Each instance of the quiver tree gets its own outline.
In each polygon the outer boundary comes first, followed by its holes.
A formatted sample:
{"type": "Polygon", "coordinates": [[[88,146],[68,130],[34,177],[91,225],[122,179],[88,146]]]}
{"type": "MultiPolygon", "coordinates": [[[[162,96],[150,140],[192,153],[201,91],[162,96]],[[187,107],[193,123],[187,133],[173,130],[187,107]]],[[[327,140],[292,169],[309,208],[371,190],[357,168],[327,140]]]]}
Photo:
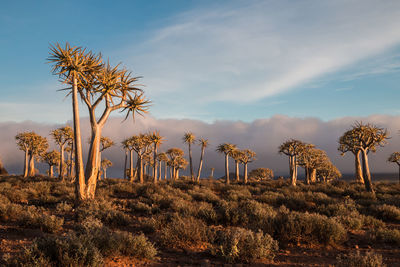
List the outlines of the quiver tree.
{"type": "Polygon", "coordinates": [[[249,178],[252,179],[259,181],[264,180],[269,180],[273,179],[274,175],[273,170],[272,170],[268,168],[259,168],[252,170],[249,174],[249,178]]]}
{"type": "Polygon", "coordinates": [[[388,162],[395,163],[398,165],[399,169],[399,184],[400,182],[400,152],[395,152],[391,154],[388,159],[388,162]]]}
{"type": "MultiPolygon", "coordinates": [[[[164,141],[163,137],[160,135],[158,131],[154,131],[151,135],[150,133],[150,139],[153,145],[153,173],[154,183],[157,183],[157,151],[159,147],[164,141]]],[[[161,173],[161,168],[160,170],[160,175],[161,173]]],[[[160,165],[161,167],[161,163],[160,161],[160,165]]]]}
{"type": "Polygon", "coordinates": [[[0,158],[0,176],[3,175],[8,175],[8,173],[6,169],[4,167],[0,158]]]}
{"type": "Polygon", "coordinates": [[[68,143],[72,141],[74,137],[72,128],[68,126],[64,127],[63,127],[53,130],[50,134],[53,139],[54,139],[55,143],[59,146],[60,150],[59,157],[60,155],[59,164],[59,178],[64,179],[65,174],[64,170],[66,170],[66,169],[64,165],[65,164],[64,155],[65,148],[68,143]]]}
{"type": "Polygon", "coordinates": [[[22,133],[18,133],[15,137],[17,145],[20,150],[24,151],[25,154],[24,159],[24,166],[23,177],[27,177],[28,175],[28,171],[29,167],[28,162],[29,164],[29,143],[28,141],[30,137],[33,133],[31,132],[24,132],[22,133]]]}
{"type": "Polygon", "coordinates": [[[235,161],[235,174],[236,180],[238,183],[240,179],[239,170],[239,163],[241,163],[241,160],[244,156],[244,152],[238,149],[234,150],[233,150],[231,154],[232,159],[235,161]]]}
{"type": "Polygon", "coordinates": [[[48,142],[46,138],[39,135],[34,132],[26,132],[24,133],[17,134],[16,139],[18,147],[25,152],[25,160],[24,173],[24,177],[29,176],[35,176],[35,163],[34,165],[35,158],[40,158],[43,153],[48,149],[48,142]]]}
{"type": "MultiPolygon", "coordinates": [[[[76,103],[78,93],[88,109],[91,129],[90,145],[85,173],[85,179],[79,178],[84,175],[78,174],[78,190],[77,197],[80,199],[88,198],[93,199],[95,195],[97,176],[100,167],[99,156],[101,133],[104,126],[111,113],[116,110],[127,111],[125,120],[132,111],[132,116],[136,113],[142,114],[147,112],[149,101],[145,100],[143,93],[136,83],[140,77],[132,77],[130,72],[124,69],[119,69],[118,66],[113,67],[108,63],[103,65],[101,55],[96,55],[79,47],[70,48],[67,43],[65,50],[57,44],[51,47],[51,54],[49,61],[55,64],[53,69],[54,73],[59,75],[63,82],[72,86],[66,90],[71,90],[73,97],[73,102],[76,103]],[[95,110],[100,107],[101,111],[95,110]],[[97,114],[101,115],[97,118],[97,114]]],[[[75,146],[77,153],[76,161],[80,163],[75,165],[82,166],[81,153],[81,143],[77,142],[75,146]]],[[[79,123],[79,116],[75,116],[75,108],[77,111],[77,104],[74,104],[74,129],[79,123]],[[76,123],[76,117],[78,117],[78,123],[76,123]]],[[[75,130],[76,139],[80,139],[80,133],[75,130]]],[[[77,167],[77,173],[82,171],[83,169],[77,167]]]]}
{"type": "Polygon", "coordinates": [[[143,166],[144,162],[144,157],[150,152],[150,147],[152,143],[151,139],[150,139],[149,135],[143,134],[139,134],[141,135],[136,135],[131,137],[130,141],[132,142],[132,146],[133,150],[137,153],[137,159],[136,174],[131,179],[131,183],[135,177],[139,175],[139,179],[140,183],[144,183],[144,170],[143,166]]]}
{"type": "Polygon", "coordinates": [[[328,182],[332,180],[338,179],[343,176],[342,175],[341,173],[335,165],[334,166],[328,157],[319,167],[316,172],[317,179],[320,181],[324,182],[328,182]]]}
{"type": "MultiPolygon", "coordinates": [[[[99,157],[100,164],[101,166],[102,152],[114,145],[114,143],[109,137],[105,137],[103,135],[100,139],[99,157]]],[[[99,174],[98,178],[100,178],[99,172],[98,176],[99,174]]]]}
{"type": "Polygon", "coordinates": [[[183,157],[177,157],[174,162],[174,166],[176,170],[175,175],[175,179],[179,179],[179,171],[182,169],[186,169],[187,165],[188,165],[188,161],[183,157]]]}
{"type": "Polygon", "coordinates": [[[163,179],[162,178],[162,171],[161,173],[162,162],[164,162],[164,180],[166,180],[167,176],[167,167],[168,157],[166,153],[164,152],[157,154],[157,159],[160,165],[159,166],[159,180],[163,179]]]}
{"type": "Polygon", "coordinates": [[[339,143],[338,150],[340,151],[342,156],[344,156],[347,152],[351,152],[354,155],[355,159],[355,180],[359,183],[365,184],[364,183],[364,181],[362,168],[360,158],[361,152],[360,145],[361,147],[360,141],[357,137],[355,131],[351,130],[348,130],[340,137],[338,143],[339,143]]]}
{"type": "Polygon", "coordinates": [[[298,140],[294,139],[290,139],[282,144],[279,148],[279,153],[282,154],[287,155],[289,158],[289,165],[290,175],[291,185],[296,186],[297,178],[297,168],[298,164],[297,159],[299,155],[301,155],[302,152],[304,148],[304,143],[298,140]]]}
{"type": "Polygon", "coordinates": [[[303,167],[304,167],[305,171],[305,180],[306,184],[308,184],[316,182],[317,178],[317,170],[321,168],[325,165],[327,161],[330,161],[325,151],[315,148],[314,145],[310,144],[305,144],[304,147],[303,152],[299,155],[298,160],[298,164],[303,167]]]}
{"type": "Polygon", "coordinates": [[[65,146],[65,151],[67,154],[67,158],[66,162],[67,168],[67,174],[69,178],[71,178],[75,175],[73,174],[74,168],[74,152],[73,145],[73,141],[72,139],[69,143],[68,141],[66,148],[65,146]]]}
{"type": "Polygon", "coordinates": [[[201,153],[200,158],[198,171],[197,178],[197,182],[200,182],[201,170],[202,170],[203,160],[205,149],[209,144],[208,139],[199,138],[198,143],[201,147],[201,153]]]}
{"type": "Polygon", "coordinates": [[[127,157],[129,153],[129,175],[128,175],[130,180],[133,181],[134,179],[133,164],[134,166],[133,152],[134,154],[133,145],[133,138],[128,138],[124,140],[123,140],[121,144],[125,151],[125,160],[124,173],[124,177],[126,177],[127,173],[127,157]]]}
{"type": "Polygon", "coordinates": [[[179,148],[169,148],[166,153],[168,156],[170,160],[169,160],[168,164],[171,168],[171,178],[175,179],[174,180],[178,178],[177,169],[177,168],[179,164],[177,163],[181,162],[184,154],[183,150],[179,148]]]}
{"type": "Polygon", "coordinates": [[[256,153],[253,151],[249,149],[246,149],[242,151],[241,152],[240,162],[244,165],[243,171],[244,183],[247,184],[248,180],[248,170],[247,172],[248,166],[247,168],[248,163],[252,162],[256,160],[256,153]]]}
{"type": "Polygon", "coordinates": [[[215,168],[213,167],[211,168],[210,169],[210,174],[209,178],[214,178],[214,174],[215,168]]]}
{"type": "Polygon", "coordinates": [[[225,171],[226,183],[229,184],[230,184],[229,175],[229,156],[231,156],[233,151],[237,149],[236,145],[228,143],[222,143],[224,144],[220,144],[217,148],[216,151],[225,155],[225,171]]]}
{"type": "Polygon", "coordinates": [[[49,177],[53,177],[53,167],[57,165],[59,165],[60,157],[60,152],[59,152],[55,150],[51,150],[53,151],[43,153],[41,157],[41,160],[49,165],[49,169],[48,171],[49,177]]]}
{"type": "Polygon", "coordinates": [[[195,136],[192,132],[188,132],[184,134],[183,139],[184,143],[188,144],[189,161],[190,163],[190,173],[192,181],[194,181],[194,173],[193,168],[192,155],[191,146],[195,141],[195,136]]]}
{"type": "Polygon", "coordinates": [[[352,128],[350,134],[354,140],[355,149],[361,150],[363,171],[364,179],[364,183],[367,191],[374,193],[369,166],[368,157],[368,152],[376,152],[377,147],[383,147],[387,143],[388,135],[387,129],[377,127],[376,125],[368,124],[364,124],[361,122],[356,122],[352,128]]]}
{"type": "Polygon", "coordinates": [[[105,160],[104,158],[101,162],[101,166],[103,171],[103,178],[106,179],[107,177],[107,169],[113,165],[111,161],[105,158],[105,160]]]}

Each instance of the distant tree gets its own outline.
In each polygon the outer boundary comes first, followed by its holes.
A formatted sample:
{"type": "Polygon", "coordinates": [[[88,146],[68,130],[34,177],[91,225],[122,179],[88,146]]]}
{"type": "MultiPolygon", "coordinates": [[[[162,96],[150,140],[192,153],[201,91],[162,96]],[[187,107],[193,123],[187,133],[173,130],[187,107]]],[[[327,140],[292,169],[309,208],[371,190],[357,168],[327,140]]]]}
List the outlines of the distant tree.
{"type": "Polygon", "coordinates": [[[383,146],[387,143],[388,135],[387,129],[381,128],[375,125],[371,124],[364,124],[361,122],[356,122],[348,134],[354,139],[354,149],[358,149],[362,151],[361,152],[363,162],[363,170],[364,180],[365,186],[367,191],[374,193],[369,166],[368,157],[368,152],[376,152],[377,148],[383,146]]]}
{"type": "Polygon", "coordinates": [[[244,183],[247,184],[248,180],[247,167],[248,169],[248,163],[253,162],[255,159],[256,161],[256,153],[253,151],[249,149],[246,149],[242,151],[242,155],[240,158],[241,163],[244,165],[243,174],[244,179],[244,183]]]}
{"type": "Polygon", "coordinates": [[[229,156],[231,156],[233,151],[237,148],[236,145],[228,143],[223,143],[218,146],[216,150],[217,152],[222,153],[225,155],[225,171],[226,183],[229,184],[230,184],[229,175],[229,156]]]}
{"type": "MultiPolygon", "coordinates": [[[[155,131],[151,134],[150,135],[150,139],[153,145],[153,173],[154,183],[157,183],[157,151],[160,145],[165,141],[163,137],[160,135],[159,131],[155,131]]],[[[161,173],[161,170],[160,171],[161,173]]]]}
{"type": "Polygon", "coordinates": [[[124,177],[128,174],[130,181],[133,181],[134,179],[133,164],[134,166],[134,159],[133,152],[134,154],[133,144],[134,138],[131,137],[124,140],[123,140],[121,144],[125,151],[125,164],[124,177]],[[129,172],[126,170],[128,170],[126,164],[127,157],[127,153],[129,153],[129,172]]]}
{"type": "Polygon", "coordinates": [[[395,152],[391,154],[388,159],[388,162],[395,163],[398,165],[399,169],[399,184],[400,182],[400,152],[395,152]]]}
{"type": "Polygon", "coordinates": [[[192,155],[191,146],[195,141],[195,135],[191,132],[187,132],[186,134],[185,132],[183,139],[184,143],[188,144],[189,161],[190,163],[190,173],[192,181],[194,181],[194,173],[193,168],[192,155]]]}
{"type": "Polygon", "coordinates": [[[249,177],[258,181],[263,180],[269,180],[273,178],[274,176],[273,170],[272,170],[268,168],[258,168],[253,170],[249,173],[249,177]]]}
{"type": "Polygon", "coordinates": [[[235,174],[236,180],[238,183],[240,179],[239,170],[239,164],[244,156],[244,152],[238,149],[236,149],[232,151],[231,156],[232,158],[235,162],[235,174]]]}
{"type": "Polygon", "coordinates": [[[201,147],[201,153],[200,158],[198,171],[197,178],[197,182],[200,182],[201,170],[202,170],[203,160],[205,149],[208,145],[209,143],[207,139],[200,138],[198,141],[198,143],[201,147]]]}
{"type": "Polygon", "coordinates": [[[175,175],[175,179],[179,179],[179,170],[182,169],[186,169],[186,168],[188,164],[187,160],[185,158],[181,157],[177,157],[174,162],[176,171],[175,175]]]}
{"type": "Polygon", "coordinates": [[[59,162],[59,178],[64,179],[65,174],[64,171],[66,169],[64,166],[65,162],[64,157],[64,150],[66,145],[73,140],[74,136],[72,128],[68,126],[65,126],[51,131],[50,135],[51,135],[55,142],[60,148],[60,152],[59,154],[60,158],[58,162],[59,162]]]}
{"type": "Polygon", "coordinates": [[[42,161],[48,164],[49,166],[49,170],[48,172],[50,177],[53,177],[53,166],[55,166],[59,164],[60,158],[60,152],[59,152],[55,150],[51,150],[53,151],[43,153],[41,156],[42,161]]]}
{"type": "Polygon", "coordinates": [[[313,182],[316,182],[317,174],[317,170],[324,167],[329,160],[330,163],[330,161],[325,151],[315,148],[314,145],[310,144],[306,144],[305,143],[303,152],[299,155],[298,160],[298,164],[303,167],[304,167],[306,176],[306,184],[309,184],[313,182]]]}
{"type": "Polygon", "coordinates": [[[67,159],[66,163],[67,167],[67,174],[69,178],[71,178],[75,175],[73,175],[74,165],[74,152],[73,145],[73,141],[72,139],[69,143],[68,141],[66,148],[65,146],[65,151],[67,154],[67,159]]]}
{"type": "Polygon", "coordinates": [[[332,164],[328,157],[328,159],[324,161],[322,165],[317,169],[316,175],[319,181],[325,182],[329,182],[332,180],[338,179],[343,176],[342,175],[340,171],[338,170],[336,166],[332,164]]]}
{"type": "Polygon", "coordinates": [[[166,153],[164,152],[157,154],[157,158],[158,160],[160,165],[159,166],[159,179],[161,180],[162,177],[161,172],[162,162],[164,162],[164,180],[168,179],[167,178],[167,167],[168,157],[166,153]]]}
{"type": "Polygon", "coordinates": [[[0,176],[3,175],[8,175],[8,173],[6,169],[4,167],[1,160],[0,161],[0,176]]]}
{"type": "Polygon", "coordinates": [[[211,167],[213,168],[210,168],[211,172],[210,174],[210,178],[214,178],[214,172],[215,168],[211,167]]]}
{"type": "Polygon", "coordinates": [[[348,130],[340,137],[338,142],[339,142],[338,150],[340,151],[342,156],[346,154],[347,152],[351,152],[354,155],[355,159],[355,180],[360,183],[364,184],[364,181],[362,168],[360,158],[361,152],[360,145],[361,147],[360,140],[356,137],[356,132],[352,130],[348,130]]]}
{"type": "Polygon", "coordinates": [[[106,179],[107,177],[107,168],[111,167],[113,165],[111,161],[105,158],[104,158],[101,163],[101,166],[103,170],[103,178],[106,179]]]}
{"type": "Polygon", "coordinates": [[[177,172],[177,167],[179,162],[183,160],[180,159],[183,158],[184,152],[179,148],[169,148],[166,153],[170,159],[168,163],[170,166],[172,171],[171,172],[171,178],[176,179],[178,175],[177,172]]]}
{"type": "Polygon", "coordinates": [[[281,145],[279,147],[279,153],[287,155],[289,158],[289,164],[290,174],[291,184],[296,187],[297,177],[297,165],[298,167],[297,159],[299,155],[303,152],[305,143],[295,139],[291,139],[287,141],[286,141],[281,145]]]}
{"type": "MultiPolygon", "coordinates": [[[[115,144],[109,137],[104,137],[103,135],[100,139],[100,143],[99,154],[98,159],[99,157],[99,165],[101,165],[102,159],[102,152],[109,148],[115,144]]],[[[98,178],[100,178],[100,173],[97,175],[99,175],[98,178]]]]}
{"type": "Polygon", "coordinates": [[[34,132],[26,132],[24,133],[17,134],[16,139],[18,147],[25,152],[25,163],[26,165],[26,160],[29,156],[29,162],[28,166],[25,166],[24,175],[25,177],[25,173],[27,170],[27,176],[31,176],[31,177],[35,176],[35,158],[40,158],[45,151],[47,150],[48,146],[48,142],[46,138],[39,135],[34,132]]]}
{"type": "Polygon", "coordinates": [[[18,133],[15,137],[17,145],[19,149],[25,152],[24,162],[24,166],[23,177],[27,177],[28,176],[29,162],[29,140],[30,136],[34,133],[30,132],[25,132],[21,133],[18,133]]]}
{"type": "MultiPolygon", "coordinates": [[[[152,142],[148,134],[140,134],[139,135],[135,135],[131,137],[132,146],[133,150],[137,153],[137,160],[136,173],[133,177],[139,176],[139,179],[140,183],[144,183],[144,170],[143,166],[144,162],[144,158],[149,152],[152,142]]],[[[132,182],[134,178],[131,178],[132,182]]]]}

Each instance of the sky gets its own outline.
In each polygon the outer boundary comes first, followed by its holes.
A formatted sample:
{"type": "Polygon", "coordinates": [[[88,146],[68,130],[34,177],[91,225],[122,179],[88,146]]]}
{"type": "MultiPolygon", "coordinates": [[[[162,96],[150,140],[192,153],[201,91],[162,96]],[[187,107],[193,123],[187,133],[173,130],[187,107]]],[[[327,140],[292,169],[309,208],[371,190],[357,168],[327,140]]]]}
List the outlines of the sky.
{"type": "MultiPolygon", "coordinates": [[[[148,120],[205,123],[212,126],[221,122],[250,125],[258,121],[276,118],[309,119],[329,124],[338,120],[349,121],[357,118],[367,120],[373,116],[397,119],[400,114],[398,86],[400,82],[400,1],[345,0],[327,1],[308,0],[292,1],[210,1],[171,0],[167,1],[9,1],[5,0],[0,10],[0,121],[6,125],[34,125],[61,126],[72,119],[71,99],[57,89],[63,88],[47,62],[50,44],[68,42],[73,45],[84,47],[101,54],[113,64],[119,63],[141,78],[146,95],[152,102],[148,120]]],[[[274,126],[288,128],[284,120],[274,126]]],[[[81,114],[84,118],[88,114],[82,104],[81,114]]],[[[190,123],[181,131],[190,131],[190,123]]],[[[117,120],[122,116],[118,113],[114,113],[117,120]]]]}

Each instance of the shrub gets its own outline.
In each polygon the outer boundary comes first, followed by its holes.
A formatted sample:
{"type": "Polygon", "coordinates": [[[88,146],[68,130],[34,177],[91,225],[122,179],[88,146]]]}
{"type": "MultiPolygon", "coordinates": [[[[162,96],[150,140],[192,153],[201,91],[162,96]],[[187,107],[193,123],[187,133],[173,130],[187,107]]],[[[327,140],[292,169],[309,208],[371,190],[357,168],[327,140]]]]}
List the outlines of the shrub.
{"type": "Polygon", "coordinates": [[[375,216],[376,217],[385,221],[389,221],[400,222],[400,208],[395,207],[397,206],[388,205],[384,204],[385,205],[376,206],[378,207],[373,208],[373,212],[375,216]]]}
{"type": "Polygon", "coordinates": [[[400,245],[400,231],[396,229],[391,229],[379,228],[374,234],[374,235],[373,239],[382,241],[386,243],[400,245]]]}
{"type": "Polygon", "coordinates": [[[387,266],[383,263],[382,257],[380,254],[376,254],[372,252],[368,252],[364,255],[361,255],[359,251],[355,252],[357,253],[341,254],[336,257],[337,262],[336,266],[339,267],[383,267],[387,266]]]}
{"type": "Polygon", "coordinates": [[[62,202],[57,204],[56,209],[59,212],[64,213],[72,211],[73,207],[73,206],[65,202],[62,202]]]}
{"type": "Polygon", "coordinates": [[[273,259],[278,247],[278,243],[270,236],[261,232],[255,233],[250,230],[235,227],[216,231],[214,239],[212,241],[211,254],[222,256],[226,261],[231,262],[241,261],[250,262],[256,259],[273,259]]]}

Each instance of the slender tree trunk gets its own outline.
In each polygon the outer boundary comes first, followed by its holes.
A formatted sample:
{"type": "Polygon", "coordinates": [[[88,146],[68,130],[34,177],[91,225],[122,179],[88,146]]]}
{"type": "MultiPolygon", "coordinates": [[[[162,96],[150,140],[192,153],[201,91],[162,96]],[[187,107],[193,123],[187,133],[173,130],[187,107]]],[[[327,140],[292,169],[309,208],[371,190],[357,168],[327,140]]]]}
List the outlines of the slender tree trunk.
{"type": "Polygon", "coordinates": [[[166,160],[164,163],[164,180],[167,180],[167,170],[168,168],[166,160]]]}
{"type": "Polygon", "coordinates": [[[225,156],[225,170],[226,180],[226,184],[230,184],[229,175],[229,156],[227,153],[225,156]]]}
{"type": "Polygon", "coordinates": [[[310,172],[309,168],[306,167],[304,168],[305,172],[305,182],[308,186],[310,183],[310,172]]]}
{"type": "Polygon", "coordinates": [[[235,168],[235,172],[236,180],[238,183],[240,179],[239,170],[239,161],[235,161],[235,166],[236,164],[235,168]]]}
{"type": "Polygon", "coordinates": [[[373,187],[372,183],[371,178],[369,167],[367,151],[365,150],[362,151],[363,165],[364,183],[367,191],[370,192],[375,193],[373,187]]]}
{"type": "Polygon", "coordinates": [[[74,175],[73,172],[73,168],[74,164],[73,161],[74,147],[72,143],[71,148],[71,150],[69,156],[70,163],[69,170],[69,176],[71,179],[74,175]]]}
{"type": "Polygon", "coordinates": [[[139,163],[139,171],[138,169],[139,179],[140,183],[143,184],[144,182],[143,167],[143,160],[141,156],[140,155],[138,159],[139,163]]]}
{"type": "Polygon", "coordinates": [[[210,179],[211,178],[215,177],[214,176],[214,169],[211,169],[210,179]]]}
{"type": "Polygon", "coordinates": [[[162,178],[162,161],[160,161],[159,164],[159,176],[158,178],[161,182],[162,178]]]}
{"type": "Polygon", "coordinates": [[[125,150],[125,154],[124,167],[124,179],[127,179],[127,164],[128,152],[129,151],[125,150]]]}
{"type": "Polygon", "coordinates": [[[63,182],[64,180],[64,167],[65,169],[64,164],[65,164],[64,153],[65,144],[62,144],[60,147],[60,162],[59,167],[60,165],[59,170],[59,178],[61,178],[63,182]]]}
{"type": "Polygon", "coordinates": [[[95,198],[95,194],[97,182],[98,172],[100,171],[98,162],[99,158],[100,143],[101,135],[101,127],[92,121],[91,122],[91,127],[92,131],[89,151],[87,163],[85,173],[87,188],[87,196],[90,200],[95,198]]]}
{"type": "Polygon", "coordinates": [[[29,167],[28,166],[29,156],[27,148],[25,151],[24,164],[24,176],[22,177],[26,178],[28,175],[28,171],[29,167]]]}
{"type": "Polygon", "coordinates": [[[191,177],[192,181],[195,181],[194,178],[193,166],[192,161],[192,157],[191,144],[192,143],[188,142],[189,154],[190,170],[191,177]]]}
{"type": "Polygon", "coordinates": [[[157,183],[157,158],[156,160],[157,152],[157,146],[155,142],[154,144],[153,159],[153,171],[154,183],[157,183]]]}
{"type": "Polygon", "coordinates": [[[107,170],[105,167],[103,170],[103,179],[105,180],[107,177],[107,172],[106,174],[107,170]]]}
{"type": "Polygon", "coordinates": [[[200,159],[198,173],[197,178],[197,182],[200,182],[201,170],[202,170],[203,160],[204,152],[205,148],[202,146],[201,150],[201,154],[200,159]]]}
{"type": "Polygon", "coordinates": [[[79,110],[77,92],[78,94],[77,84],[77,80],[75,76],[73,79],[73,93],[72,97],[73,99],[72,103],[73,107],[74,134],[75,158],[75,172],[76,176],[75,185],[75,190],[76,200],[79,201],[86,199],[85,188],[85,181],[83,164],[82,151],[81,134],[80,125],[79,110]]]}
{"type": "Polygon", "coordinates": [[[247,166],[248,163],[244,163],[244,183],[247,184],[248,182],[247,166]]]}
{"type": "Polygon", "coordinates": [[[316,174],[317,170],[314,168],[312,169],[311,170],[310,181],[311,183],[315,183],[316,181],[316,174]]]}
{"type": "Polygon", "coordinates": [[[170,175],[170,179],[174,179],[176,177],[172,176],[174,175],[173,170],[173,169],[170,165],[169,169],[170,175]]]}
{"type": "Polygon", "coordinates": [[[360,161],[360,157],[361,151],[359,150],[354,154],[355,158],[355,178],[357,182],[364,184],[364,181],[362,167],[360,161]]]}
{"type": "Polygon", "coordinates": [[[179,170],[181,169],[177,169],[176,172],[176,179],[179,179],[179,170]]]}
{"type": "Polygon", "coordinates": [[[53,178],[53,165],[49,165],[49,177],[52,178],[53,178]]]}
{"type": "Polygon", "coordinates": [[[29,169],[28,176],[30,177],[34,177],[35,175],[35,171],[34,158],[33,154],[30,154],[29,161],[29,169]]]}
{"type": "Polygon", "coordinates": [[[399,168],[399,184],[400,182],[400,164],[398,164],[399,168]]]}
{"type": "Polygon", "coordinates": [[[296,186],[297,178],[297,165],[295,156],[291,156],[291,164],[290,164],[292,168],[291,169],[291,184],[292,186],[296,186]]]}
{"type": "Polygon", "coordinates": [[[290,176],[292,180],[293,174],[293,167],[292,160],[293,162],[292,156],[289,156],[289,166],[290,176]]]}

